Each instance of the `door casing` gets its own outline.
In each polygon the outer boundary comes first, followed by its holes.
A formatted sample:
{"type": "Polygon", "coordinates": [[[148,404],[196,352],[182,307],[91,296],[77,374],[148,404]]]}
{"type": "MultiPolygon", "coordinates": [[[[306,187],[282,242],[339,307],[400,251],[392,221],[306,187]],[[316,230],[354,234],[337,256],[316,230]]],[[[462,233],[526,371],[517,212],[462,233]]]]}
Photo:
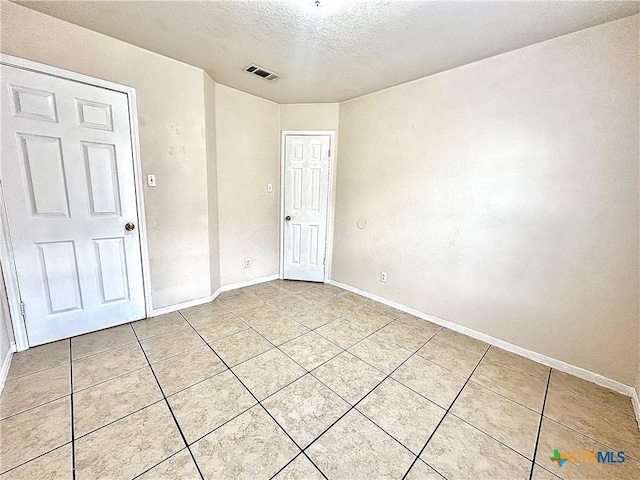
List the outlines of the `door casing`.
{"type": "Polygon", "coordinates": [[[324,135],[330,136],[329,171],[329,179],[328,192],[326,253],[324,275],[324,283],[328,283],[331,277],[331,273],[335,209],[335,188],[336,154],[337,146],[335,140],[335,130],[316,130],[314,131],[282,131],[281,136],[280,188],[279,244],[279,253],[280,257],[279,266],[279,278],[284,279],[284,231],[285,203],[285,191],[284,187],[286,170],[285,165],[285,143],[287,135],[311,136],[324,135]]]}
{"type": "MultiPolygon", "coordinates": [[[[120,92],[127,95],[132,144],[135,190],[142,263],[143,285],[146,318],[152,316],[152,303],[150,287],[150,274],[146,224],[143,193],[143,180],[140,155],[136,94],[135,88],[92,77],[5,54],[0,54],[0,64],[10,66],[59,78],[120,92]]],[[[2,184],[0,181],[0,258],[9,306],[9,310],[14,334],[16,351],[22,351],[29,348],[26,326],[21,310],[21,297],[8,227],[8,221],[2,184]]]]}

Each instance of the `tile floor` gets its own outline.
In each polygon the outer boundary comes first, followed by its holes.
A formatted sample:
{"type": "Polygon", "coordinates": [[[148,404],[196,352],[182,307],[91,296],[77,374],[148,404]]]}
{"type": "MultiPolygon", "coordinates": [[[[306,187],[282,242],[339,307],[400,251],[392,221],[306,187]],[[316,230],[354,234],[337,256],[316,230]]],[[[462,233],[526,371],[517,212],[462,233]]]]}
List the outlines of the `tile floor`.
{"type": "Polygon", "coordinates": [[[556,478],[640,479],[640,434],[628,398],[409,315],[332,286],[298,282],[274,281],[222,294],[212,303],[42,346],[15,355],[0,403],[0,471],[3,479],[223,479],[230,478],[323,479],[523,479],[544,480],[556,478]],[[626,461],[621,464],[566,464],[561,468],[549,459],[554,451],[625,451],[626,461]]]}

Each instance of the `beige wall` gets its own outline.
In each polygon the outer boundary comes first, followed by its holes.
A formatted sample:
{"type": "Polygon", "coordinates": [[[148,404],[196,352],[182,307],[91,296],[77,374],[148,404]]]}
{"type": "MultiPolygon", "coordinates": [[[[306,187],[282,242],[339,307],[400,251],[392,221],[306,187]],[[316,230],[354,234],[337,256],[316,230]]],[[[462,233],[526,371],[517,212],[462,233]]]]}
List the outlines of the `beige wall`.
{"type": "Polygon", "coordinates": [[[638,15],[498,56],[341,104],[338,176],[333,273],[335,280],[634,386],[638,373],[639,340],[638,111],[638,15]],[[356,221],[362,217],[369,221],[366,230],[356,229],[356,221]],[[388,284],[378,282],[380,271],[388,272],[388,284]]]}
{"type": "Polygon", "coordinates": [[[207,160],[202,70],[170,59],[117,40],[2,0],[0,4],[1,23],[0,50],[5,53],[134,87],[137,91],[141,154],[144,174],[153,173],[157,178],[157,187],[145,188],[146,214],[148,230],[153,306],[157,308],[210,295],[210,256],[207,187],[207,160]]]}
{"type": "Polygon", "coordinates": [[[208,218],[209,234],[210,278],[212,294],[221,286],[220,271],[219,242],[218,201],[218,193],[216,131],[215,118],[215,82],[209,77],[207,73],[203,72],[204,82],[204,100],[206,131],[207,165],[208,218]]]}
{"type": "Polygon", "coordinates": [[[278,274],[279,245],[278,240],[279,188],[279,104],[221,85],[216,85],[215,94],[219,221],[220,271],[222,286],[278,274]],[[247,257],[252,263],[251,268],[244,268],[244,261],[247,257]],[[267,183],[273,183],[273,193],[267,193],[267,183]]]}
{"type": "Polygon", "coordinates": [[[280,130],[285,131],[290,130],[294,131],[315,130],[338,130],[339,118],[339,103],[315,104],[285,104],[280,106],[280,130]]]}

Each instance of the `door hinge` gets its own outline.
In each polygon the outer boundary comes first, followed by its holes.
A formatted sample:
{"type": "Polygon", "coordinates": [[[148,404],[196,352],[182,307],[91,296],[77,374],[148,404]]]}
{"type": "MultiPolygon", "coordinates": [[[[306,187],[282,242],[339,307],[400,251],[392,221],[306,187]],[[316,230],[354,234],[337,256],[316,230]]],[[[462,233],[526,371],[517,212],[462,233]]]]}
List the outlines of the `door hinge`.
{"type": "Polygon", "coordinates": [[[328,151],[328,155],[330,158],[331,154],[331,149],[329,149],[328,151]]]}
{"type": "Polygon", "coordinates": [[[24,318],[25,316],[25,307],[24,302],[21,301],[20,304],[20,313],[24,318]]]}

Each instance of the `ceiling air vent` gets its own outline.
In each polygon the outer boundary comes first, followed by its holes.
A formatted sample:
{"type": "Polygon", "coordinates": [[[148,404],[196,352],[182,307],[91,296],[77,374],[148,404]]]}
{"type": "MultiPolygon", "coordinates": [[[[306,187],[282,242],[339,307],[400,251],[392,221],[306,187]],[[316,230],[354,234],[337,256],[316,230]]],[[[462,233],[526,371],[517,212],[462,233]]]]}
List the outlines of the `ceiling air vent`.
{"type": "Polygon", "coordinates": [[[254,64],[252,64],[246,68],[245,67],[245,71],[252,74],[260,77],[266,80],[272,81],[277,79],[281,77],[277,74],[269,71],[261,67],[254,64]]]}

